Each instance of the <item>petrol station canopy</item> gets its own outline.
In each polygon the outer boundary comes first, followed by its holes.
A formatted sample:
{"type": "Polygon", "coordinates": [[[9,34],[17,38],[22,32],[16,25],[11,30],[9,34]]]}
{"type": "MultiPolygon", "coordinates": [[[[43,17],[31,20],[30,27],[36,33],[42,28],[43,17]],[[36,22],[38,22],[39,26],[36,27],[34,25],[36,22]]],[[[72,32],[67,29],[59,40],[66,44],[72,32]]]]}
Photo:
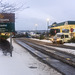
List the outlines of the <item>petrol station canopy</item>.
{"type": "Polygon", "coordinates": [[[75,29],[75,21],[66,21],[64,22],[52,24],[51,26],[48,27],[51,29],[71,29],[71,28],[75,29]]]}

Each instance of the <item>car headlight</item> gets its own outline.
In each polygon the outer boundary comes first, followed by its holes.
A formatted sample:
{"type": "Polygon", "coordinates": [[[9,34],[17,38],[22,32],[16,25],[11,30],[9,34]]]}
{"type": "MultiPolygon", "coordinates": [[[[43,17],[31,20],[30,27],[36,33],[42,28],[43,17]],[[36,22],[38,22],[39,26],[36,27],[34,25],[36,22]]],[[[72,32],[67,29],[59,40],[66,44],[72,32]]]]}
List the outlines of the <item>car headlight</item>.
{"type": "Polygon", "coordinates": [[[60,37],[59,39],[56,40],[59,41],[60,41],[60,37]]]}
{"type": "Polygon", "coordinates": [[[54,41],[54,39],[51,40],[54,41]]]}

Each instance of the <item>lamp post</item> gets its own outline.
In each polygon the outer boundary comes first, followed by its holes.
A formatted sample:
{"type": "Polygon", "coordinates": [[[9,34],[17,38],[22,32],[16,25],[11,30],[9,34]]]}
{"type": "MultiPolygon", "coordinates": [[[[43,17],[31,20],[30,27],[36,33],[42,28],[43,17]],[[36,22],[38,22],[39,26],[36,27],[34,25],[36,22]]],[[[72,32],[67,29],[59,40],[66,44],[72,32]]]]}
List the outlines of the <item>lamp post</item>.
{"type": "Polygon", "coordinates": [[[50,19],[48,17],[47,19],[47,41],[48,39],[48,28],[50,19]]]}
{"type": "Polygon", "coordinates": [[[38,24],[35,24],[35,28],[36,26],[35,30],[37,33],[37,28],[38,24]]]}

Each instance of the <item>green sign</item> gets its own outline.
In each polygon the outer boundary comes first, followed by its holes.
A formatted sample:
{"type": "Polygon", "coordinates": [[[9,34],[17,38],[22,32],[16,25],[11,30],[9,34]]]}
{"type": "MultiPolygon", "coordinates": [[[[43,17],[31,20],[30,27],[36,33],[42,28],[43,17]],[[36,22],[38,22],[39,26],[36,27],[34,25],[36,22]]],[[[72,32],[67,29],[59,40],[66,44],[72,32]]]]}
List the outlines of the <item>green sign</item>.
{"type": "Polygon", "coordinates": [[[0,23],[0,32],[14,32],[15,30],[15,23],[0,23]]]}

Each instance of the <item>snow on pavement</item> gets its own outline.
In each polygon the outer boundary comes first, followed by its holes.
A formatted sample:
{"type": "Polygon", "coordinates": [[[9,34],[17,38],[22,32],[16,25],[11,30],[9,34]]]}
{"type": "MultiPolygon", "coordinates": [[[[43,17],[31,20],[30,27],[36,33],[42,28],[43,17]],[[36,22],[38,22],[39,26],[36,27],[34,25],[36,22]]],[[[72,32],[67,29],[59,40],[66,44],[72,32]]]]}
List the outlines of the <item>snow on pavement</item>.
{"type": "MultiPolygon", "coordinates": [[[[42,40],[36,39],[34,38],[30,38],[33,40],[35,40],[43,42],[52,43],[50,40],[44,40],[46,39],[42,40]]],[[[75,47],[75,43],[64,43],[64,45],[73,46],[75,47]]]]}
{"type": "Polygon", "coordinates": [[[64,43],[64,45],[73,46],[75,47],[75,43],[64,43]]]}
{"type": "Polygon", "coordinates": [[[56,49],[60,51],[65,52],[70,54],[75,55],[75,50],[63,48],[56,47],[50,46],[46,46],[48,47],[56,49]]]}
{"type": "MultiPolygon", "coordinates": [[[[75,50],[63,48],[56,47],[50,46],[47,47],[58,49],[60,51],[61,51],[75,55],[75,50]]],[[[32,37],[32,40],[35,40],[44,42],[53,43],[49,40],[45,40],[33,39],[32,37]]],[[[64,45],[70,46],[74,46],[75,48],[75,43],[64,43],[64,45]]],[[[44,46],[46,46],[45,44],[44,46]]]]}
{"type": "Polygon", "coordinates": [[[42,42],[53,43],[49,40],[44,40],[46,39],[40,40],[41,39],[30,38],[30,39],[40,41],[42,42]]]}
{"type": "Polygon", "coordinates": [[[3,55],[1,51],[0,52],[0,75],[62,75],[55,70],[50,67],[49,67],[45,64],[39,61],[34,57],[26,50],[17,44],[13,41],[13,46],[14,48],[12,56],[13,55],[11,58],[10,55],[6,56],[3,55]]]}

